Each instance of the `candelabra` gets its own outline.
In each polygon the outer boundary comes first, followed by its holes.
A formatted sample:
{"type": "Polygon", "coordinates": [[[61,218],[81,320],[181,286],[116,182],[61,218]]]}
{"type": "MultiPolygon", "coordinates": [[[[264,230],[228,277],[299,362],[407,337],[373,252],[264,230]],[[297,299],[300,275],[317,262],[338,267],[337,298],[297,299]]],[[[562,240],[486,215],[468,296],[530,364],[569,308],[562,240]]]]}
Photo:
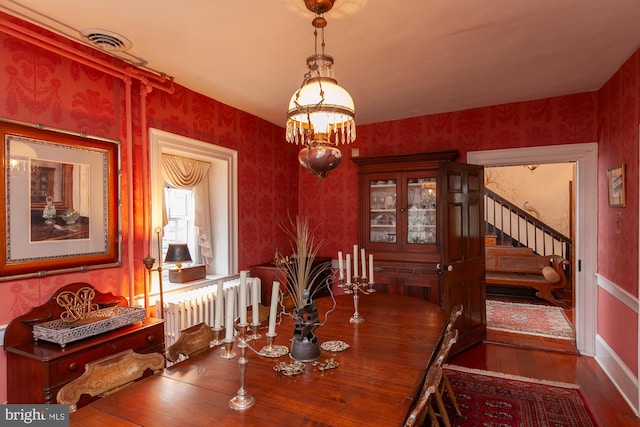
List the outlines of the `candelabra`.
{"type": "Polygon", "coordinates": [[[353,294],[354,310],[354,314],[350,319],[350,323],[361,323],[366,320],[359,314],[358,307],[359,294],[367,295],[371,293],[375,292],[374,286],[374,282],[372,281],[367,282],[367,278],[363,276],[363,277],[354,276],[350,281],[345,282],[344,277],[341,277],[339,286],[343,289],[345,294],[353,294]]]}
{"type": "MultiPolygon", "coordinates": [[[[249,395],[245,387],[246,372],[248,361],[246,357],[246,348],[248,347],[247,340],[251,338],[247,334],[247,329],[249,325],[245,323],[237,325],[239,332],[237,336],[238,343],[238,347],[240,351],[240,357],[238,361],[240,376],[240,387],[236,395],[229,402],[230,407],[235,410],[243,410],[247,409],[255,404],[255,398],[249,395]]],[[[226,348],[227,341],[225,341],[225,346],[226,348]]],[[[233,345],[233,341],[231,341],[231,346],[233,345]]]]}

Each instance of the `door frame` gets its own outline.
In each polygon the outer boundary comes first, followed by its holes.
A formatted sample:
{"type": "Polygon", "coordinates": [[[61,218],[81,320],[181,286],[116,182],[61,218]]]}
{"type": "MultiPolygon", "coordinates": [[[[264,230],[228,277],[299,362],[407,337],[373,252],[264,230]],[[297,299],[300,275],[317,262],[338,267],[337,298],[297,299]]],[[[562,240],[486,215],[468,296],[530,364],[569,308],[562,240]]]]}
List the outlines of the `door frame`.
{"type": "Polygon", "coordinates": [[[541,164],[550,163],[575,162],[576,168],[575,253],[575,260],[581,268],[575,268],[575,315],[576,345],[581,354],[595,356],[597,324],[597,281],[595,276],[597,263],[597,234],[592,231],[597,229],[597,143],[581,143],[574,144],[478,151],[471,151],[467,153],[466,163],[488,166],[504,166],[537,163],[541,164]]]}

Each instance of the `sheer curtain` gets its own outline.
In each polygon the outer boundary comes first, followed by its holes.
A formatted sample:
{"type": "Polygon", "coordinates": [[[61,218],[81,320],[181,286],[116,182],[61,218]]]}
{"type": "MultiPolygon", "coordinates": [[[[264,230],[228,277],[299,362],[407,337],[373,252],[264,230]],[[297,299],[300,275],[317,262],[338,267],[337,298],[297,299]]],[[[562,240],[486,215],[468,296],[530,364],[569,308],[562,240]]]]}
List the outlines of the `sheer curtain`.
{"type": "MultiPolygon", "coordinates": [[[[162,154],[162,171],[163,179],[173,187],[181,189],[192,189],[194,193],[195,213],[195,224],[198,234],[198,244],[207,269],[213,259],[211,227],[211,217],[209,199],[209,187],[208,172],[211,165],[209,163],[183,157],[166,154],[162,154]]],[[[166,208],[163,212],[163,223],[167,225],[166,208]]],[[[165,206],[163,195],[163,206],[165,206]]]]}

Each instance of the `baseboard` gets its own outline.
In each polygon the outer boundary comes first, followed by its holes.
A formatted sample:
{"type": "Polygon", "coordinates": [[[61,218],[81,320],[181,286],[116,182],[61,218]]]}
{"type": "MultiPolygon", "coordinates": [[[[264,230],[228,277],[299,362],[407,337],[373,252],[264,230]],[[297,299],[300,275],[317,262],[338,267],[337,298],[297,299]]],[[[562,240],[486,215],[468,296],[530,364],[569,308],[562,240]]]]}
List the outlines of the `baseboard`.
{"type": "Polygon", "coordinates": [[[601,336],[596,335],[596,354],[595,359],[610,379],[634,412],[637,417],[639,415],[638,398],[638,379],[633,373],[622,361],[608,344],[604,340],[601,336]]]}

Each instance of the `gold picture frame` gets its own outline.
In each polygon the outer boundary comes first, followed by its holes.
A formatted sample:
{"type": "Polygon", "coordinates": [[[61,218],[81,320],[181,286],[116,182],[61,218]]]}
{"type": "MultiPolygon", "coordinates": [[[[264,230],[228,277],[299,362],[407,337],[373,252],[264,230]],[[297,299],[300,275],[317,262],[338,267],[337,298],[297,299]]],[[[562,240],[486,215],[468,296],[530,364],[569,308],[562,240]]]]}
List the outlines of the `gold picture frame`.
{"type": "Polygon", "coordinates": [[[120,147],[118,141],[86,136],[24,123],[0,119],[0,135],[4,144],[0,154],[0,160],[4,168],[4,177],[0,181],[0,197],[5,203],[5,209],[0,209],[0,281],[94,268],[120,265],[121,240],[119,211],[120,189],[120,147]]]}
{"type": "Polygon", "coordinates": [[[623,163],[622,165],[612,168],[607,171],[608,193],[608,202],[610,207],[626,207],[626,194],[625,190],[626,186],[625,179],[625,166],[623,163]]]}

